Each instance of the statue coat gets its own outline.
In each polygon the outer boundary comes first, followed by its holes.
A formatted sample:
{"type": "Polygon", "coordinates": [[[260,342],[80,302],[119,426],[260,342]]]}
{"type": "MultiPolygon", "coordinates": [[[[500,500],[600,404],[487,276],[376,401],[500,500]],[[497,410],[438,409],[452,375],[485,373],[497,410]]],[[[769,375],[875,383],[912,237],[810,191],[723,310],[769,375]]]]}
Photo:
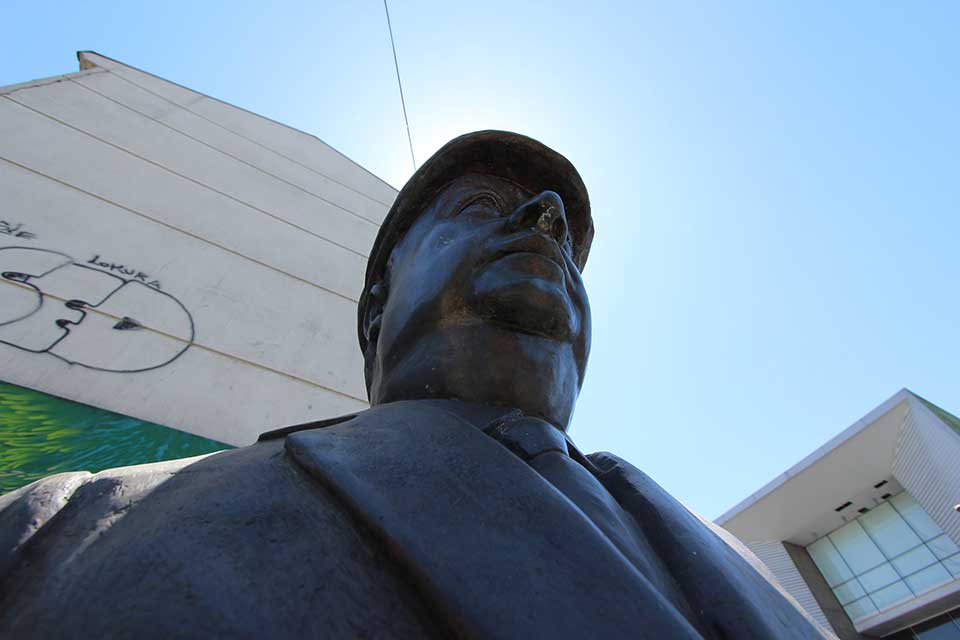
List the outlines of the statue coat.
{"type": "Polygon", "coordinates": [[[638,524],[670,572],[691,613],[682,616],[577,507],[522,460],[465,420],[421,400],[380,405],[348,420],[208,456],[88,473],[65,473],[45,478],[0,498],[0,637],[33,638],[92,637],[555,638],[614,637],[649,638],[817,638],[828,637],[775,582],[759,561],[727,533],[692,514],[641,472],[609,453],[589,456],[599,481],[638,524]]]}

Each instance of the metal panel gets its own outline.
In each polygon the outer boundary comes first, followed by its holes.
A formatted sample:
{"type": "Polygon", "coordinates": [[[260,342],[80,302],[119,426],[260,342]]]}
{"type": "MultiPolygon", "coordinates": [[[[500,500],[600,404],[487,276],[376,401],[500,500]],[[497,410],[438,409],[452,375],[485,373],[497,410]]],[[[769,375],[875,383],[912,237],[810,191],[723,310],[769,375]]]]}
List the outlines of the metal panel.
{"type": "Polygon", "coordinates": [[[777,541],[747,543],[748,548],[768,567],[786,591],[821,625],[826,629],[833,630],[823,612],[783,544],[777,541]]]}
{"type": "Polygon", "coordinates": [[[953,541],[960,545],[960,514],[953,509],[960,501],[960,436],[944,423],[917,398],[911,396],[907,413],[900,435],[893,465],[893,475],[927,512],[953,541]]]}

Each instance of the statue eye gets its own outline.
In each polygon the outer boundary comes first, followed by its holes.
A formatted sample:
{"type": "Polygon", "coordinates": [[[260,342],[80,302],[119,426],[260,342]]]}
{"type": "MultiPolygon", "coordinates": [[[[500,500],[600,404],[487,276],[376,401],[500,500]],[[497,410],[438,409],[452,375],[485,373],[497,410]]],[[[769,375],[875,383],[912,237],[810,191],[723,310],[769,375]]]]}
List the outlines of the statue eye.
{"type": "Polygon", "coordinates": [[[502,215],[502,211],[499,204],[493,196],[486,194],[481,194],[469,200],[460,210],[459,215],[466,215],[486,217],[494,217],[502,215]]]}

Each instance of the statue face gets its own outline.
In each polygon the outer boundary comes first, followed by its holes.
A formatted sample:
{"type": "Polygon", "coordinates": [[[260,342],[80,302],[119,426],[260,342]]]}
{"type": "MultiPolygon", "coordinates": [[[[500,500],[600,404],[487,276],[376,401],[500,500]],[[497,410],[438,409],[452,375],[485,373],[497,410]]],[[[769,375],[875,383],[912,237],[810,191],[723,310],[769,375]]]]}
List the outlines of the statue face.
{"type": "MultiPolygon", "coordinates": [[[[572,394],[571,408],[580,384],[589,349],[590,313],[586,291],[571,254],[572,250],[561,200],[553,191],[533,194],[508,181],[489,176],[467,175],[448,185],[419,217],[392,252],[387,268],[386,299],[374,324],[378,325],[377,350],[378,366],[385,368],[409,358],[425,341],[434,343],[429,356],[437,360],[436,366],[450,369],[448,376],[463,376],[467,386],[471,371],[491,385],[518,385],[509,379],[511,367],[521,367],[523,362],[552,359],[543,366],[564,369],[563,381],[547,381],[547,386],[558,387],[561,393],[572,394]],[[501,372],[489,372],[489,367],[498,367],[501,372]]],[[[371,399],[376,395],[377,375],[371,399]]]]}

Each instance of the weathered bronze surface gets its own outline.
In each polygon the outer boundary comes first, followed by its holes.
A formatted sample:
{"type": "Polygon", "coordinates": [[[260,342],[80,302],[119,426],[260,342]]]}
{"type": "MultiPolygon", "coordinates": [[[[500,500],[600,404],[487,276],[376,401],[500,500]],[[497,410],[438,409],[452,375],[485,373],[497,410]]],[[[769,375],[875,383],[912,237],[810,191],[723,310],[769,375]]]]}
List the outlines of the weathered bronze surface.
{"type": "Polygon", "coordinates": [[[584,375],[590,347],[590,307],[581,277],[593,235],[589,203],[581,178],[568,160],[534,140],[506,132],[479,132],[453,140],[421,167],[399,194],[371,253],[357,319],[372,409],[359,414],[272,431],[252,446],[197,459],[107,471],[55,475],[0,498],[0,637],[125,636],[566,638],[601,637],[674,638],[817,638],[824,633],[771,581],[757,560],[726,533],[694,516],[642,473],[611,454],[584,455],[565,434],[584,375]]]}

